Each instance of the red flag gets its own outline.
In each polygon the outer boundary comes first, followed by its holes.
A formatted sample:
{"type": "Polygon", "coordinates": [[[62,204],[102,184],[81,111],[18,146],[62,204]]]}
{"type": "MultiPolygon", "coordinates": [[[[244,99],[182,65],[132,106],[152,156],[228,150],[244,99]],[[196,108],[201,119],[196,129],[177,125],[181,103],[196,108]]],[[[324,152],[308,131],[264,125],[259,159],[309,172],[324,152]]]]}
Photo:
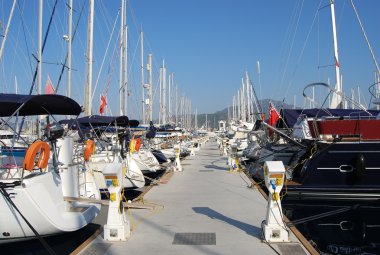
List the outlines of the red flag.
{"type": "Polygon", "coordinates": [[[261,120],[264,121],[265,121],[265,117],[264,113],[261,113],[261,120]]]}
{"type": "Polygon", "coordinates": [[[45,94],[55,94],[55,90],[51,80],[49,76],[48,77],[48,78],[46,82],[45,89],[45,94]]]}
{"type": "Polygon", "coordinates": [[[270,101],[269,106],[269,125],[274,126],[276,122],[280,117],[280,116],[276,109],[270,101]]]}
{"type": "Polygon", "coordinates": [[[99,109],[100,114],[103,114],[104,112],[105,107],[107,104],[106,99],[102,94],[101,99],[100,111],[99,109]]]}

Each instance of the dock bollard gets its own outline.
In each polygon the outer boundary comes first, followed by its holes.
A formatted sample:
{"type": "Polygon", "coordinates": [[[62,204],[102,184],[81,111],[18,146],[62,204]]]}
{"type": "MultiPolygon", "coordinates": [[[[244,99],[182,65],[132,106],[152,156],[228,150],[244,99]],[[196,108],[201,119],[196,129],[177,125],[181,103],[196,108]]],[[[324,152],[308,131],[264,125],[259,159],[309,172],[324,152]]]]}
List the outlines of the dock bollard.
{"type": "Polygon", "coordinates": [[[175,157],[175,171],[183,171],[180,161],[180,153],[181,149],[180,144],[176,144],[174,145],[175,157]]]}
{"type": "Polygon", "coordinates": [[[108,241],[126,241],[130,236],[130,226],[125,214],[124,207],[120,207],[122,200],[121,194],[122,188],[122,166],[118,164],[108,164],[103,171],[106,182],[110,196],[109,206],[107,219],[107,223],[104,227],[104,239],[108,241]]]}
{"type": "Polygon", "coordinates": [[[190,150],[190,156],[195,156],[195,152],[194,145],[192,142],[190,150]]]}

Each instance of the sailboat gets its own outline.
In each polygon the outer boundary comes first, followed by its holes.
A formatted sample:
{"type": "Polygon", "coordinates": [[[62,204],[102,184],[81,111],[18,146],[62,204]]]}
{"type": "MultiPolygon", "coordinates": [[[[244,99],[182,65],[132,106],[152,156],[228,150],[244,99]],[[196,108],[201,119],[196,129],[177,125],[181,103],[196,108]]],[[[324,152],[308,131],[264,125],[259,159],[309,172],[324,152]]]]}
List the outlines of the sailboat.
{"type": "MultiPolygon", "coordinates": [[[[43,236],[78,230],[92,221],[100,211],[100,205],[86,204],[79,202],[71,202],[65,201],[65,197],[100,199],[100,194],[93,177],[86,171],[81,171],[84,161],[82,152],[74,156],[72,138],[66,135],[64,129],[57,123],[48,121],[43,137],[31,144],[26,152],[22,165],[17,164],[9,168],[1,167],[0,172],[0,215],[0,230],[2,234],[0,238],[0,243],[24,240],[32,238],[38,238],[42,240],[43,236]],[[74,164],[73,157],[83,158],[74,164]]],[[[78,115],[82,112],[80,105],[68,97],[57,95],[28,95],[0,94],[0,116],[7,117],[6,123],[16,116],[51,115],[78,115]]]]}

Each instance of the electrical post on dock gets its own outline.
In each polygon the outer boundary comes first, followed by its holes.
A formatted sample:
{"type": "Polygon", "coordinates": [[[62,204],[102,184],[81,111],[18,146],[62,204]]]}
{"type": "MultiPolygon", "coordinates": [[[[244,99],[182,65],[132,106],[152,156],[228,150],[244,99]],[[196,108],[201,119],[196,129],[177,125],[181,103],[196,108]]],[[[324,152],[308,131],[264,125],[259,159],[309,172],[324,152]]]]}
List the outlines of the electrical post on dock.
{"type": "Polygon", "coordinates": [[[228,160],[227,164],[229,165],[229,171],[231,172],[237,169],[236,159],[237,153],[237,145],[236,143],[232,143],[230,146],[230,149],[228,153],[228,160]]]}
{"type": "Polygon", "coordinates": [[[122,193],[121,195],[123,189],[122,185],[123,179],[123,170],[121,164],[108,164],[103,171],[103,172],[110,196],[109,207],[108,212],[107,223],[104,227],[104,239],[108,241],[126,241],[130,236],[130,226],[129,222],[126,217],[122,200],[122,193]]]}
{"type": "Polygon", "coordinates": [[[175,171],[183,171],[180,161],[180,157],[181,147],[180,143],[174,145],[175,159],[175,171]]]}
{"type": "Polygon", "coordinates": [[[190,152],[190,156],[195,156],[195,147],[194,149],[195,144],[193,143],[196,143],[192,141],[191,144],[190,152]]]}
{"type": "Polygon", "coordinates": [[[222,152],[224,156],[227,156],[227,144],[228,140],[227,138],[223,138],[222,143],[222,152]]]}
{"type": "Polygon", "coordinates": [[[263,227],[264,237],[267,242],[289,242],[289,234],[288,230],[283,221],[283,216],[280,198],[280,195],[279,195],[284,184],[284,180],[285,168],[282,161],[266,161],[264,165],[264,173],[265,183],[267,188],[269,192],[268,197],[268,203],[266,215],[266,219],[262,227],[263,227]]]}

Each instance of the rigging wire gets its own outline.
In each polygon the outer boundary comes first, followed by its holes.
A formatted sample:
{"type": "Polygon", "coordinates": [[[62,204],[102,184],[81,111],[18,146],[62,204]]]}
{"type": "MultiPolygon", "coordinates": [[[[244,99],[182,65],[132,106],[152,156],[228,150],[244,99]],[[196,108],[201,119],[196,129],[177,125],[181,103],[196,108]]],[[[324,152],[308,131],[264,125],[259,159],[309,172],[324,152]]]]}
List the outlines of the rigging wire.
{"type": "Polygon", "coordinates": [[[290,82],[289,82],[285,92],[285,97],[288,93],[289,89],[293,82],[293,80],[298,69],[302,57],[311,33],[313,26],[314,28],[315,21],[318,15],[320,7],[322,3],[322,0],[321,0],[317,10],[316,11],[311,25],[305,40],[301,51],[297,59],[294,70],[291,77],[290,82]]]}
{"type": "MultiPolygon", "coordinates": [[[[280,83],[280,87],[279,91],[280,91],[284,82],[285,76],[286,71],[289,63],[291,53],[293,49],[294,43],[298,29],[300,19],[303,7],[304,1],[302,1],[298,15],[297,21],[296,22],[292,39],[290,39],[290,35],[288,39],[292,41],[289,43],[291,43],[288,55],[286,58],[285,66],[283,71],[280,83]]],[[[296,14],[296,11],[295,12],[296,14]]]]}
{"type": "MultiPolygon", "coordinates": [[[[27,55],[29,56],[31,55],[29,49],[28,42],[26,38],[25,27],[23,12],[24,8],[22,9],[21,10],[20,3],[18,0],[17,5],[20,12],[20,16],[21,20],[22,28],[24,38],[25,46],[26,44],[27,55]]],[[[26,59],[28,60],[30,69],[31,75],[33,75],[33,70],[31,61],[29,57],[26,59]]],[[[25,2],[24,3],[25,5],[25,2]]]]}
{"type": "MultiPolygon", "coordinates": [[[[106,57],[107,56],[111,41],[112,40],[116,25],[120,13],[120,9],[119,9],[116,17],[114,23],[109,39],[104,56],[100,67],[95,85],[95,86],[92,93],[91,98],[94,98],[95,93],[99,82],[100,76],[102,72],[104,64],[106,57]]],[[[112,74],[111,72],[111,76],[112,78],[112,74]]],[[[109,84],[108,82],[108,86],[109,88],[109,84]]],[[[108,89],[107,87],[107,91],[108,93],[108,89]]],[[[115,47],[116,49],[116,46],[115,47]]],[[[110,80],[109,81],[110,83],[110,80]]]]}
{"type": "MultiPolygon", "coordinates": [[[[44,38],[42,47],[41,54],[43,54],[46,44],[52,22],[52,20],[54,16],[56,8],[58,1],[59,0],[55,0],[54,6],[51,14],[50,17],[46,33],[45,34],[45,38],[44,38]]],[[[29,93],[29,95],[31,95],[33,91],[33,89],[35,85],[35,81],[37,77],[38,69],[39,69],[37,64],[33,78],[32,84],[29,93]]],[[[37,58],[37,62],[39,62],[42,60],[38,59],[37,58]]]]}
{"type": "MultiPolygon", "coordinates": [[[[81,8],[77,22],[75,26],[73,34],[71,39],[71,43],[73,43],[75,36],[76,36],[79,24],[80,21],[82,16],[85,4],[85,2],[83,2],[82,8],[81,8]]],[[[58,80],[57,85],[55,89],[56,93],[58,91],[59,87],[62,77],[64,71],[67,66],[66,65],[68,57],[68,53],[66,53],[66,55],[64,63],[62,65],[61,71],[58,80]]]]}
{"type": "Polygon", "coordinates": [[[351,0],[351,4],[355,13],[357,19],[360,26],[362,32],[365,38],[366,42],[371,54],[371,56],[376,67],[378,73],[380,74],[379,64],[378,66],[378,64],[372,48],[367,36],[360,18],[356,8],[354,4],[353,0],[351,0]]]}

